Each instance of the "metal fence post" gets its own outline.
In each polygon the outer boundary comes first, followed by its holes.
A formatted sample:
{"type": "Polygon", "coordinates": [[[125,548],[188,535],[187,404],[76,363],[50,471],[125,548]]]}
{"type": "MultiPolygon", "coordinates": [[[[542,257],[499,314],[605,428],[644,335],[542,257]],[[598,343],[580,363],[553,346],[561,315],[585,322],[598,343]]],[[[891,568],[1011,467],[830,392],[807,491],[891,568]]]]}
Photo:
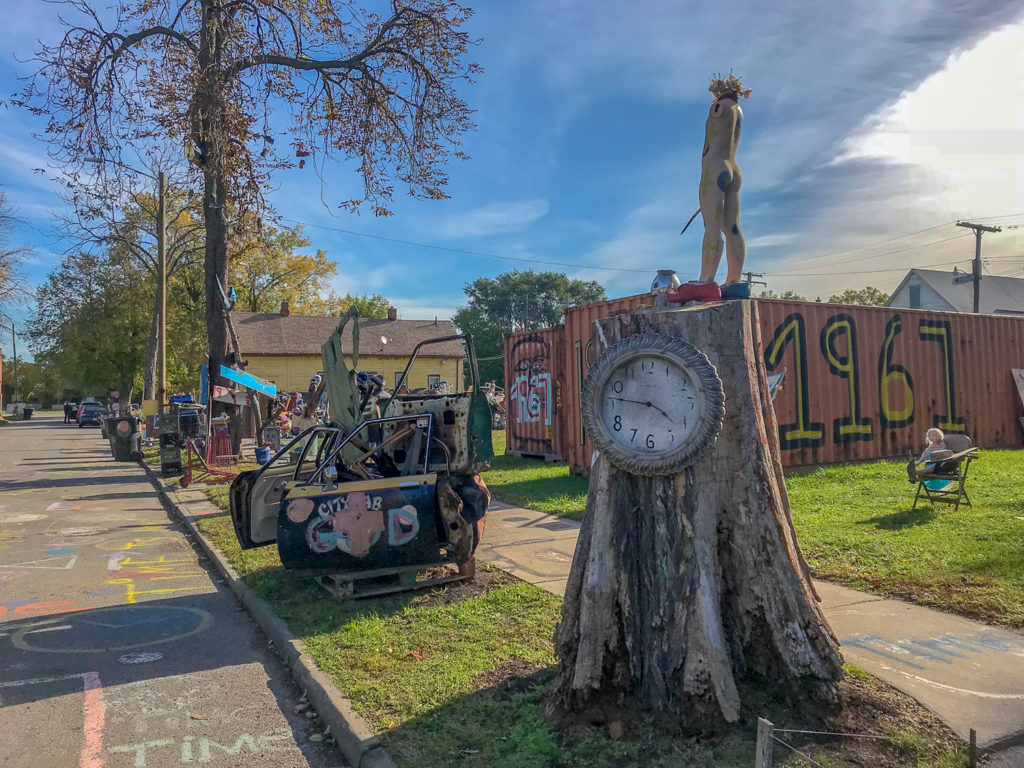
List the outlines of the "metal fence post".
{"type": "Polygon", "coordinates": [[[758,718],[758,724],[756,748],[755,768],[773,768],[773,743],[772,745],[774,727],[771,722],[763,718],[758,718]]]}
{"type": "Polygon", "coordinates": [[[976,730],[972,728],[969,735],[969,762],[970,768],[977,768],[978,762],[977,739],[976,730]]]}

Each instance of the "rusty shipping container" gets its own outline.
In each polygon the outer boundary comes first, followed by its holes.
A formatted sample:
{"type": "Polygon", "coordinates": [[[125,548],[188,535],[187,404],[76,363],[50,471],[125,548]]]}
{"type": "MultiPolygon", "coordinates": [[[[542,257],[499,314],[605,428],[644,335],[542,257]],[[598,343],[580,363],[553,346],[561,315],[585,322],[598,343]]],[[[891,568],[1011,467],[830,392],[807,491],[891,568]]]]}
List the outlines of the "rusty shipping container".
{"type": "Polygon", "coordinates": [[[594,321],[622,312],[629,312],[652,306],[653,298],[650,294],[639,294],[618,299],[570,308],[566,312],[563,328],[563,348],[566,388],[563,393],[561,413],[563,417],[561,451],[562,455],[570,464],[573,472],[584,472],[588,470],[591,456],[591,447],[581,421],[581,394],[583,385],[590,367],[595,361],[596,351],[592,337],[594,321]]]}
{"type": "MultiPolygon", "coordinates": [[[[1010,369],[1024,367],[1024,318],[757,299],[762,358],[769,372],[785,371],[785,379],[775,403],[783,461],[788,468],[920,454],[926,430],[934,425],[948,432],[965,432],[982,448],[1021,447],[1022,435],[1019,417],[1023,411],[1010,369]]],[[[588,471],[592,448],[580,421],[580,392],[589,367],[594,362],[593,321],[620,311],[630,311],[650,304],[650,296],[640,295],[568,310],[563,328],[551,330],[561,336],[565,376],[558,409],[562,456],[576,473],[588,471]]]]}
{"type": "Polygon", "coordinates": [[[550,461],[563,459],[560,446],[563,420],[561,416],[561,393],[564,387],[562,356],[563,325],[540,330],[519,332],[506,337],[504,353],[505,372],[507,453],[511,455],[543,458],[550,461]]]}
{"type": "Polygon", "coordinates": [[[1024,318],[772,300],[757,301],[763,359],[769,372],[787,370],[783,388],[774,402],[784,463],[791,467],[919,455],[924,446],[926,429],[936,426],[945,432],[966,433],[981,448],[1010,448],[1022,445],[1022,433],[1018,418],[1022,408],[1010,370],[1024,365],[1024,318]]]}

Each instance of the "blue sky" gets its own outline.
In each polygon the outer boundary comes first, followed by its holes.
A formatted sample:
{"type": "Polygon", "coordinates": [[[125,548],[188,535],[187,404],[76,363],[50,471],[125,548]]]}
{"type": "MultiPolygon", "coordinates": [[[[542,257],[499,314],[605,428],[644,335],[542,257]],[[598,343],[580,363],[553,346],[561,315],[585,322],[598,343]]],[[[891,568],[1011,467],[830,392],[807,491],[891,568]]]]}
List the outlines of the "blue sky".
{"type": "MultiPolygon", "coordinates": [[[[511,259],[535,259],[590,266],[563,268],[573,276],[600,280],[611,297],[645,291],[656,268],[675,267],[685,281],[699,271],[700,219],[681,237],[678,232],[697,207],[697,187],[710,75],[732,69],[751,87],[739,156],[744,180],[741,221],[748,242],[747,269],[766,274],[769,287],[817,296],[867,284],[891,290],[907,268],[969,260],[974,242],[949,222],[960,217],[991,217],[989,224],[1024,225],[1024,11],[1018,3],[906,0],[896,3],[820,0],[798,3],[589,0],[492,1],[477,4],[470,32],[482,40],[474,55],[486,73],[465,91],[479,128],[464,141],[471,160],[451,165],[450,200],[435,202],[399,198],[395,216],[384,220],[338,210],[357,181],[342,164],[327,167],[322,184],[309,168],[278,173],[270,199],[286,222],[304,222],[314,243],[338,262],[337,291],[383,292],[407,318],[447,316],[462,303],[465,282],[532,264],[391,242],[338,232],[344,230],[511,259]]],[[[45,149],[31,134],[40,127],[24,114],[8,110],[0,126],[0,184],[25,221],[15,240],[35,248],[26,272],[37,283],[59,259],[63,244],[53,234],[54,211],[60,206],[53,183],[32,169],[45,166],[45,149]]],[[[52,39],[58,32],[56,5],[33,0],[8,8],[0,38],[0,93],[13,93],[37,38],[52,39]]],[[[992,273],[1024,275],[1024,228],[986,237],[985,250],[992,273]]]]}

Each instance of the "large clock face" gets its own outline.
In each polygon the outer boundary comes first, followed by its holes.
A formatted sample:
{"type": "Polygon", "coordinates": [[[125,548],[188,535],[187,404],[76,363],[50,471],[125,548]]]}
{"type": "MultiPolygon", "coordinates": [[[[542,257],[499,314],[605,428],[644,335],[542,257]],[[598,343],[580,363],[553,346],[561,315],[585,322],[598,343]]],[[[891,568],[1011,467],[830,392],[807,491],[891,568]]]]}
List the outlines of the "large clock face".
{"type": "Polygon", "coordinates": [[[616,343],[600,356],[591,369],[583,389],[583,422],[596,449],[622,469],[641,475],[669,474],[692,464],[713,444],[720,430],[724,413],[724,392],[716,371],[704,354],[687,342],[658,334],[643,334],[616,343]]]}
{"type": "Polygon", "coordinates": [[[640,354],[623,361],[611,371],[601,393],[600,416],[608,433],[617,444],[628,450],[643,454],[665,453],[685,442],[693,432],[697,422],[700,391],[687,371],[672,358],[648,354],[640,354]]]}

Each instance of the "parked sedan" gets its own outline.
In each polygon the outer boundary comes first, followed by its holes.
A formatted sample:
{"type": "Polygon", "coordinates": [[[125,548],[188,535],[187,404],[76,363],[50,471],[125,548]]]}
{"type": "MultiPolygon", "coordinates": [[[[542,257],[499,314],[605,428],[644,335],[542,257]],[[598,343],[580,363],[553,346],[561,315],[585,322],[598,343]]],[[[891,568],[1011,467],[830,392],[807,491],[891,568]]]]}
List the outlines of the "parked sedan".
{"type": "Polygon", "coordinates": [[[101,403],[84,403],[79,409],[78,417],[77,421],[80,428],[88,424],[97,426],[101,426],[102,422],[106,415],[106,410],[101,403]]]}

